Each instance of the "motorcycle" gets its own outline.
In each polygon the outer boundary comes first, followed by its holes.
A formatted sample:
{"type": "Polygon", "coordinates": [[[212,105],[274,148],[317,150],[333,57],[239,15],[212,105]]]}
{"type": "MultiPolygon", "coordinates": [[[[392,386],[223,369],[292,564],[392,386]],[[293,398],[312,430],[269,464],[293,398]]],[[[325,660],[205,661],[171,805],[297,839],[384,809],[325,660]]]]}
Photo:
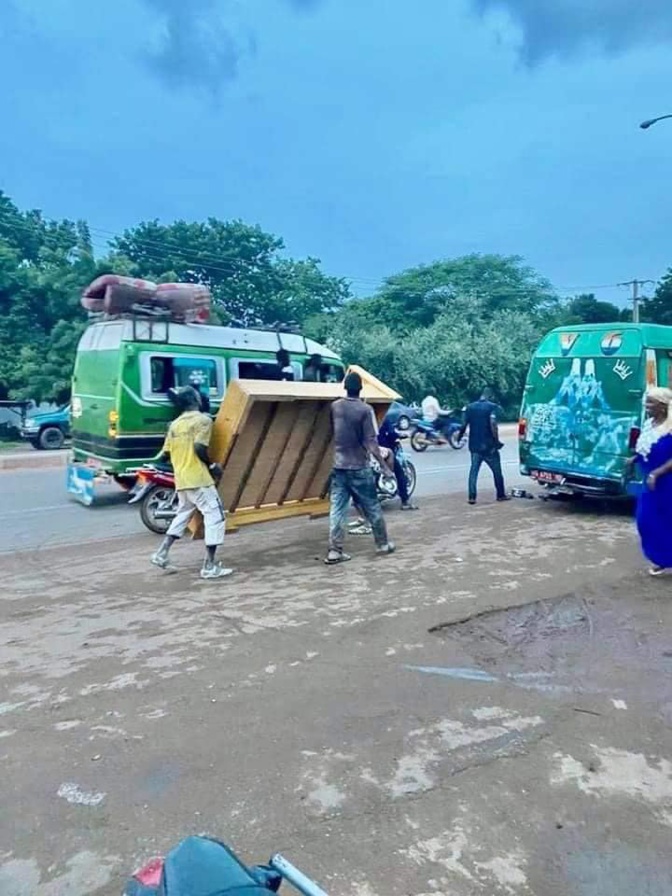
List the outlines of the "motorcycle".
{"type": "MultiPolygon", "coordinates": [[[[175,488],[174,474],[171,465],[148,465],[138,470],[136,483],[130,493],[129,504],[138,504],[142,523],[152,532],[159,535],[165,535],[177,512],[178,498],[175,488]]],[[[397,478],[383,475],[383,471],[378,461],[372,457],[370,462],[375,475],[377,494],[381,503],[398,497],[397,478]]],[[[394,450],[406,476],[409,497],[414,493],[417,483],[417,474],[414,465],[408,458],[399,442],[394,450]]]]}
{"type": "MultiPolygon", "coordinates": [[[[396,477],[383,474],[383,470],[380,464],[375,458],[371,457],[370,463],[375,475],[377,495],[381,503],[398,497],[398,486],[396,477]]],[[[417,473],[415,467],[404,451],[401,442],[398,442],[394,449],[394,453],[405,474],[409,498],[413,495],[417,484],[417,473]]]]}
{"type": "Polygon", "coordinates": [[[278,892],[283,882],[288,882],[301,896],[327,896],[326,892],[280,854],[275,854],[266,866],[249,867],[225,844],[205,836],[189,836],[167,854],[165,858],[155,858],[135,873],[124,889],[122,896],[236,896],[243,893],[247,896],[265,896],[278,892]]]}
{"type": "Polygon", "coordinates": [[[138,470],[136,483],[130,493],[129,504],[139,504],[141,521],[151,532],[164,536],[177,512],[178,498],[175,488],[174,474],[171,465],[149,465],[138,470]]]}
{"type": "Polygon", "coordinates": [[[437,421],[430,421],[423,418],[413,421],[413,430],[410,437],[411,447],[418,453],[425,452],[430,445],[439,446],[448,444],[455,450],[460,450],[466,443],[466,438],[460,438],[462,424],[456,411],[448,411],[440,414],[437,421]]]}

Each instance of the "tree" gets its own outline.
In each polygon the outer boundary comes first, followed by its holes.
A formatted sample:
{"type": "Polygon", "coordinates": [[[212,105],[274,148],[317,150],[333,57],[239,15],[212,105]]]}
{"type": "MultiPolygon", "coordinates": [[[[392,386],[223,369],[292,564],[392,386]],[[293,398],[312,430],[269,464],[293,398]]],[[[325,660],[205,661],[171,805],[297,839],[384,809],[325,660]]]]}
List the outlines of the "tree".
{"type": "Polygon", "coordinates": [[[672,269],[671,267],[658,284],[653,296],[642,300],[640,306],[640,315],[642,320],[653,323],[668,325],[672,325],[672,269]]]}
{"type": "Polygon", "coordinates": [[[257,325],[294,322],[301,324],[310,317],[335,313],[351,295],[345,280],[324,275],[316,258],[299,261],[281,257],[282,240],[239,221],[223,222],[212,218],[204,223],[176,222],[170,226],[148,221],[113,240],[111,253],[103,259],[94,259],[88,226],[82,222],[47,220],[38,210],[22,212],[0,191],[0,398],[66,401],[77,343],[88,319],[80,304],[81,289],[99,274],[108,273],[137,276],[162,282],[179,281],[206,283],[212,290],[219,319],[257,325]]]}
{"type": "Polygon", "coordinates": [[[412,329],[419,326],[429,326],[442,314],[448,312],[456,301],[460,302],[463,313],[467,313],[468,305],[473,304],[473,310],[490,318],[495,312],[506,310],[536,313],[558,302],[549,283],[541,277],[518,256],[483,255],[473,254],[457,258],[440,261],[410,269],[386,279],[378,292],[370,302],[371,308],[394,329],[412,329]]]}
{"type": "Polygon", "coordinates": [[[344,280],[327,276],[319,269],[319,260],[312,258],[298,262],[279,257],[279,252],[285,247],[281,239],[240,221],[225,222],[211,217],[206,222],[194,223],[179,221],[166,226],[154,221],[142,223],[111,242],[115,255],[110,261],[128,259],[135,275],[163,282],[176,280],[206,284],[212,292],[217,311],[223,322],[233,321],[247,325],[268,325],[276,323],[302,323],[308,316],[338,308],[350,294],[344,280]]]}
{"type": "Polygon", "coordinates": [[[604,301],[597,300],[594,294],[581,294],[568,301],[565,310],[566,316],[563,322],[567,324],[580,323],[606,323],[617,322],[622,319],[622,310],[612,303],[604,301]]]}
{"type": "Polygon", "coordinates": [[[431,390],[445,405],[459,406],[473,399],[486,384],[492,386],[508,414],[513,417],[517,412],[531,354],[541,338],[542,331],[534,317],[526,312],[504,310],[495,312],[489,319],[482,313],[478,301],[469,303],[474,313],[471,319],[461,312],[462,301],[458,300],[447,313],[441,314],[429,327],[417,327],[407,332],[396,332],[384,323],[362,325],[357,302],[352,302],[338,314],[328,337],[328,343],[341,354],[346,363],[358,363],[369,369],[400,392],[408,400],[420,400],[431,390]]]}
{"type": "Polygon", "coordinates": [[[78,300],[81,289],[96,273],[88,228],[85,224],[68,221],[55,222],[44,219],[39,211],[20,212],[4,193],[0,193],[0,396],[15,398],[30,397],[39,400],[59,400],[67,396],[76,339],[86,318],[78,300]]]}

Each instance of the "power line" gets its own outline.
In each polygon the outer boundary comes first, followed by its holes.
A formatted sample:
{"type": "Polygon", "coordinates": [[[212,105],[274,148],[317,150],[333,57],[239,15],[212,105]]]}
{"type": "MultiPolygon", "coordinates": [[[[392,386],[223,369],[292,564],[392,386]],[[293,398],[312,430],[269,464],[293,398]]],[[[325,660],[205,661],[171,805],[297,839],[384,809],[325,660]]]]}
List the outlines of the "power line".
{"type": "MultiPolygon", "coordinates": [[[[164,262],[166,249],[186,265],[205,267],[212,272],[232,276],[251,273],[259,260],[248,260],[225,255],[217,256],[202,253],[192,254],[183,247],[168,240],[161,242],[133,236],[132,241],[143,250],[145,255],[153,262],[164,262]]],[[[8,222],[10,229],[21,229],[35,232],[43,243],[51,243],[61,249],[59,236],[45,219],[33,220],[23,217],[19,220],[6,210],[0,210],[0,219],[8,222]]],[[[494,287],[475,290],[476,297],[507,298],[518,296],[532,296],[535,292],[531,287],[494,287]]],[[[624,285],[632,285],[632,280],[625,284],[619,283],[549,287],[553,293],[567,293],[603,289],[614,289],[624,285]]],[[[377,279],[345,275],[335,278],[348,281],[353,287],[357,283],[374,285],[378,290],[386,286],[395,287],[388,282],[398,275],[377,279]]],[[[111,231],[96,227],[83,222],[89,235],[97,234],[111,242],[109,238],[124,239],[111,231]]],[[[426,297],[433,287],[402,290],[407,296],[426,297]]],[[[53,222],[57,228],[70,225],[76,230],[78,222],[53,222]]],[[[657,282],[653,280],[639,280],[640,284],[657,282]]],[[[438,286],[437,290],[449,288],[438,286]]]]}

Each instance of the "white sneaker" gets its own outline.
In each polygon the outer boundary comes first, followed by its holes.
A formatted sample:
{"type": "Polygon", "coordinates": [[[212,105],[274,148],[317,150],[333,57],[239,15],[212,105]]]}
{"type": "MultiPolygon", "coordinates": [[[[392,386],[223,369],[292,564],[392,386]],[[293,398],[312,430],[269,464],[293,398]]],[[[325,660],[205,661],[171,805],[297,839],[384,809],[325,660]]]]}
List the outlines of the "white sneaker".
{"type": "Polygon", "coordinates": [[[166,570],[169,566],[170,563],[168,555],[160,551],[158,551],[151,556],[151,563],[155,566],[161,569],[166,570]]]}
{"type": "Polygon", "coordinates": [[[215,564],[210,566],[204,566],[201,570],[200,575],[201,579],[207,580],[227,577],[233,574],[234,570],[230,568],[226,568],[219,564],[215,564]]]}

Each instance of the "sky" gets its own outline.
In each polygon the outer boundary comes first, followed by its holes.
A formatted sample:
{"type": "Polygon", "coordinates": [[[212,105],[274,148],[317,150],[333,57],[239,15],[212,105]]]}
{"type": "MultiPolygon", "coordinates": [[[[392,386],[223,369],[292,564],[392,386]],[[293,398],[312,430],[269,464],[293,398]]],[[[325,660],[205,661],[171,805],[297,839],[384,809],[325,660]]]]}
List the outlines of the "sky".
{"type": "Polygon", "coordinates": [[[639,121],[672,111],[672,2],[659,0],[418,0],[415,5],[397,0],[41,0],[1,0],[0,187],[22,208],[41,208],[47,216],[88,219],[99,251],[113,234],[146,219],[242,218],[284,238],[290,256],[318,256],[327,272],[351,279],[354,293],[369,294],[384,277],[411,266],[475,251],[521,255],[564,294],[593,291],[601,298],[624,302],[628,292],[615,284],[634,278],[658,279],[672,263],[670,215],[672,120],[641,131],[639,121]]]}

